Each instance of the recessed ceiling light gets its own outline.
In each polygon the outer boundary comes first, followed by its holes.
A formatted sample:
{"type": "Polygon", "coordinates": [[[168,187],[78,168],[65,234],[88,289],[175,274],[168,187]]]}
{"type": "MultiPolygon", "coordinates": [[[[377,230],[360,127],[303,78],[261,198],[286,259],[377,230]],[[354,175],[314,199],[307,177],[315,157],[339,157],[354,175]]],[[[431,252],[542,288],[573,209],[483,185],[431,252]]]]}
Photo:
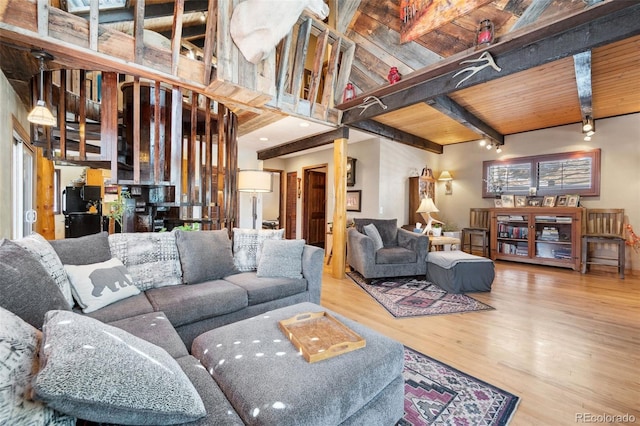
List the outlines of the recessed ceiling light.
{"type": "Polygon", "coordinates": [[[259,140],[262,141],[267,141],[270,139],[266,137],[260,137],[259,140]]]}
{"type": "Polygon", "coordinates": [[[299,125],[301,127],[308,127],[311,125],[307,122],[300,122],[299,125]]]}

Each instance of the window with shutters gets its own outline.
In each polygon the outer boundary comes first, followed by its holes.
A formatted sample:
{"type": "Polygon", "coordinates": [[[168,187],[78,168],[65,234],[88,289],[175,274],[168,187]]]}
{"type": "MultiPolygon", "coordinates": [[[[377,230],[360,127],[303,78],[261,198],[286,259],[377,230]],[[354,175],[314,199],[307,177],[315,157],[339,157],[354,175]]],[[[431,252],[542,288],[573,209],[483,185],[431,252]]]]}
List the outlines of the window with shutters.
{"type": "Polygon", "coordinates": [[[483,162],[483,197],[492,197],[503,194],[529,195],[530,188],[536,188],[537,196],[548,195],[576,194],[583,196],[600,196],[600,149],[595,150],[544,155],[483,162]]]}

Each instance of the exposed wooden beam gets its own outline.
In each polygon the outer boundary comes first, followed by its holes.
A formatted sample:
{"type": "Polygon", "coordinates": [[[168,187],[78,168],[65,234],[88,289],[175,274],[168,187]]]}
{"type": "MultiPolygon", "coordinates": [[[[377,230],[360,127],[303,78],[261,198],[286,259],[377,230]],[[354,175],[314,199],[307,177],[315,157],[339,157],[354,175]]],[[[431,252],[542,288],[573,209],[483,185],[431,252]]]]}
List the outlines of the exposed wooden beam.
{"type": "MultiPolygon", "coordinates": [[[[135,8],[131,7],[127,9],[121,9],[105,10],[100,12],[99,21],[100,24],[105,24],[126,21],[134,21],[135,12],[135,8]]],[[[148,4],[144,6],[144,16],[148,19],[161,17],[172,16],[174,12],[174,6],[173,2],[158,4],[148,4]]],[[[208,0],[190,0],[185,3],[184,9],[185,13],[201,11],[205,13],[208,9],[208,0]]],[[[74,13],[74,15],[88,19],[90,12],[81,12],[79,13],[74,13]]]]}
{"type": "Polygon", "coordinates": [[[144,55],[144,22],[145,16],[144,12],[145,0],[137,0],[135,8],[134,21],[134,27],[133,31],[134,39],[135,61],[137,63],[142,63],[144,55]]]}
{"type": "Polygon", "coordinates": [[[217,0],[209,0],[208,7],[210,15],[208,21],[207,19],[204,46],[204,84],[207,85],[211,82],[212,62],[216,40],[217,24],[217,19],[212,18],[217,12],[217,0]]]}
{"type": "Polygon", "coordinates": [[[499,144],[504,144],[504,135],[500,133],[471,113],[448,96],[441,95],[426,101],[425,103],[437,110],[453,119],[471,130],[475,132],[489,137],[499,144]]]}
{"type": "MultiPolygon", "coordinates": [[[[488,48],[502,69],[500,73],[493,71],[479,72],[466,81],[462,87],[468,87],[506,76],[629,37],[640,34],[640,4],[633,2],[605,2],[537,28],[520,30],[503,36],[498,43],[488,48]]],[[[454,92],[456,80],[451,79],[452,74],[463,68],[459,63],[464,60],[476,59],[483,51],[469,51],[448,58],[436,65],[428,67],[393,85],[387,85],[371,92],[362,94],[352,101],[337,106],[338,109],[346,110],[343,115],[342,124],[349,124],[403,108],[442,95],[454,92]],[[381,108],[370,108],[364,111],[355,107],[361,104],[364,98],[371,95],[377,96],[387,107],[386,111],[381,108]]]]}
{"type": "Polygon", "coordinates": [[[174,12],[171,48],[171,73],[177,76],[180,57],[182,30],[182,19],[184,11],[184,0],[176,0],[174,12]]]}
{"type": "Polygon", "coordinates": [[[582,117],[584,121],[587,116],[592,114],[592,92],[591,69],[591,51],[587,51],[573,56],[576,82],[582,117]]]}
{"type": "Polygon", "coordinates": [[[365,120],[350,124],[349,127],[364,131],[374,135],[384,137],[406,145],[421,149],[438,154],[443,154],[443,149],[442,145],[395,128],[373,120],[365,120]]]}
{"type": "Polygon", "coordinates": [[[349,135],[349,127],[341,127],[334,130],[327,132],[310,136],[262,150],[257,152],[258,160],[266,160],[284,155],[290,154],[330,144],[336,140],[341,138],[348,139],[349,135]]]}
{"type": "Polygon", "coordinates": [[[337,3],[338,7],[337,14],[337,23],[336,27],[338,31],[342,33],[346,33],[349,26],[362,0],[338,0],[337,3]]]}
{"type": "Polygon", "coordinates": [[[533,0],[533,1],[514,25],[511,27],[510,32],[518,29],[528,25],[536,21],[548,7],[551,4],[552,0],[533,0]]]}
{"type": "Polygon", "coordinates": [[[89,48],[94,51],[98,50],[99,9],[99,0],[91,0],[90,4],[89,27],[89,40],[89,48]]]}

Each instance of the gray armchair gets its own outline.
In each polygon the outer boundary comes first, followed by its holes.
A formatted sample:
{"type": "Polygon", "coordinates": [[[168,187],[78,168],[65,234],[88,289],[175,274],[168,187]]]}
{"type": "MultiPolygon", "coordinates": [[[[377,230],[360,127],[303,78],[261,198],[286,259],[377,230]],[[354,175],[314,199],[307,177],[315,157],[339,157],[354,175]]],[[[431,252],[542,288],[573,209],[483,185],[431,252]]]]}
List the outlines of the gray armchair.
{"type": "Polygon", "coordinates": [[[428,251],[429,241],[428,236],[398,228],[396,219],[354,219],[355,228],[349,228],[347,234],[347,262],[351,269],[357,271],[366,279],[389,277],[421,275],[426,275],[426,258],[428,251]],[[382,239],[383,247],[376,251],[374,240],[365,234],[364,227],[369,224],[374,224],[382,239]]]}

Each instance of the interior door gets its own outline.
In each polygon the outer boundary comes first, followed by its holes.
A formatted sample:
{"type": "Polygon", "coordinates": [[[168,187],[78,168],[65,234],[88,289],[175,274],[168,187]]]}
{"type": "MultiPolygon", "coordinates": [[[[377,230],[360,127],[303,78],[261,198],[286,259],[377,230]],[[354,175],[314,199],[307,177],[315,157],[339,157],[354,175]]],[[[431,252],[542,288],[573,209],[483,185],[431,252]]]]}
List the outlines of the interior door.
{"type": "Polygon", "coordinates": [[[286,176],[286,184],[285,221],[285,239],[296,239],[297,213],[296,211],[297,207],[297,193],[298,189],[297,176],[297,172],[289,172],[286,176]]]}
{"type": "Polygon", "coordinates": [[[325,237],[326,233],[326,173],[313,170],[305,170],[305,197],[304,201],[305,221],[305,230],[304,234],[307,244],[313,245],[324,248],[325,237]]]}

